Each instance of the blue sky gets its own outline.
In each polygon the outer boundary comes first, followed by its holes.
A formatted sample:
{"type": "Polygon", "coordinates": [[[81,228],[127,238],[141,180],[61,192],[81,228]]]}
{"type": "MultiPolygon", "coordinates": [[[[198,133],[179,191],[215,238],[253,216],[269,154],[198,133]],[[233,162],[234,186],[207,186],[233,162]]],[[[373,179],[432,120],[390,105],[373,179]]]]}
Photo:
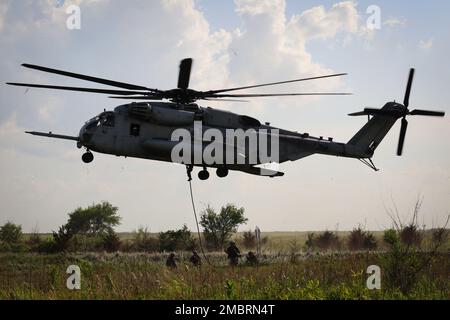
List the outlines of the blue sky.
{"type": "MultiPolygon", "coordinates": [[[[135,1],[87,0],[65,1],[64,7],[56,7],[53,0],[22,1],[0,0],[0,82],[21,81],[77,85],[85,83],[23,69],[19,65],[24,62],[38,64],[166,89],[175,86],[179,60],[188,56],[195,58],[192,83],[195,88],[208,89],[295,78],[332,72],[349,72],[341,81],[327,81],[275,88],[279,91],[351,91],[354,96],[342,97],[255,100],[247,104],[212,104],[212,106],[250,115],[279,127],[332,137],[345,143],[364,123],[365,119],[347,117],[348,113],[367,107],[379,107],[388,101],[403,99],[409,67],[417,68],[411,98],[411,107],[450,111],[450,70],[447,65],[450,54],[450,30],[447,17],[450,7],[448,1],[419,2],[403,1],[333,1],[247,0],[225,1],[189,0],[135,1]],[[66,8],[73,3],[79,5],[81,10],[81,30],[66,29],[66,8]],[[377,4],[381,10],[381,29],[371,32],[366,29],[367,6],[377,4]]],[[[67,213],[77,207],[107,199],[119,207],[123,222],[119,230],[130,231],[141,225],[155,231],[187,225],[194,228],[184,168],[171,164],[99,155],[89,167],[80,162],[81,152],[71,142],[47,140],[24,135],[24,129],[76,134],[84,121],[106,109],[113,109],[117,103],[97,95],[20,89],[0,85],[0,176],[0,224],[9,220],[22,224],[26,232],[36,226],[42,231],[54,230],[67,219],[67,213]]],[[[375,174],[356,161],[318,155],[283,165],[284,178],[269,180],[233,172],[225,181],[213,177],[205,183],[193,183],[199,210],[210,204],[217,208],[229,202],[246,207],[249,223],[241,229],[259,227],[263,230],[322,230],[328,228],[346,230],[363,223],[370,229],[379,229],[390,225],[384,206],[392,206],[393,198],[406,220],[419,194],[423,196],[422,219],[429,226],[443,222],[450,209],[450,122],[448,117],[441,119],[410,117],[403,158],[395,156],[399,125],[394,127],[377,151],[373,161],[383,170],[375,174]]]]}

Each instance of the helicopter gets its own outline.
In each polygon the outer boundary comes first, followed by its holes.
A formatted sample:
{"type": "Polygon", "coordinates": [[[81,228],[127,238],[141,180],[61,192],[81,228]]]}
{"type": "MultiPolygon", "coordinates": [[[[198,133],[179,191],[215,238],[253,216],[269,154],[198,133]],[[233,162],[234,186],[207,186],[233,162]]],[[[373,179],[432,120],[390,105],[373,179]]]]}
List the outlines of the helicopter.
{"type": "Polygon", "coordinates": [[[47,85],[24,83],[6,83],[10,85],[31,88],[40,88],[106,94],[111,98],[133,100],[133,102],[117,106],[113,111],[104,111],[86,122],[81,128],[77,136],[31,131],[25,133],[37,136],[76,141],[78,149],[85,148],[86,152],[82,156],[83,163],[90,163],[95,159],[92,152],[170,162],[176,162],[186,165],[189,181],[194,166],[202,168],[198,173],[199,180],[206,180],[210,177],[208,169],[215,169],[217,177],[224,178],[232,171],[239,171],[253,175],[275,177],[284,176],[283,172],[270,169],[264,169],[264,165],[272,162],[281,163],[288,161],[295,161],[315,154],[319,154],[357,159],[373,170],[378,171],[372,160],[375,150],[398,119],[402,119],[397,152],[398,157],[402,154],[408,123],[405,117],[414,115],[443,117],[445,112],[416,109],[409,111],[409,101],[415,70],[410,70],[403,104],[388,101],[382,108],[366,108],[362,111],[349,114],[349,116],[368,116],[368,122],[346,143],[333,141],[333,138],[318,137],[274,127],[267,123],[262,123],[256,118],[214,108],[198,106],[197,100],[213,101],[243,101],[237,99],[259,97],[275,97],[329,95],[349,95],[349,93],[272,93],[252,94],[233,93],[236,91],[343,76],[347,73],[342,73],[216,90],[200,91],[189,88],[193,59],[187,58],[180,62],[177,89],[161,90],[134,84],[121,82],[29,64],[21,64],[26,68],[114,87],[109,89],[47,85]],[[256,157],[250,157],[251,142],[249,136],[245,136],[242,144],[237,146],[217,139],[205,139],[202,133],[208,130],[224,134],[229,131],[251,131],[259,135],[253,150],[268,148],[271,154],[277,154],[275,161],[262,157],[256,151],[256,157]],[[174,161],[174,151],[181,142],[173,137],[174,132],[181,129],[195,136],[188,141],[187,147],[179,151],[180,156],[186,154],[183,161],[174,161]],[[219,161],[205,161],[202,156],[195,162],[191,152],[196,148],[203,152],[211,142],[217,142],[213,153],[219,154],[219,161]],[[200,136],[195,134],[200,129],[200,136]],[[261,144],[261,139],[267,143],[261,144]]]}

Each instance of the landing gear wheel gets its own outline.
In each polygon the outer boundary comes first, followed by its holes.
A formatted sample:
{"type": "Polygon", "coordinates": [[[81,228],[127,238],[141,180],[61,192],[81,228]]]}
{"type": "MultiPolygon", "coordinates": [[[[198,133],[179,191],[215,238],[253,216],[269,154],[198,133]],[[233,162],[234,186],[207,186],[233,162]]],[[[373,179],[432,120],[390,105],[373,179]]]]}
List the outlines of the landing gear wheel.
{"type": "Polygon", "coordinates": [[[91,163],[94,159],[94,155],[90,152],[89,151],[85,153],[82,156],[82,161],[85,163],[91,163]]]}
{"type": "Polygon", "coordinates": [[[216,175],[221,178],[223,178],[227,176],[229,172],[229,170],[227,168],[223,167],[219,167],[216,171],[216,175]]]}
{"type": "Polygon", "coordinates": [[[203,181],[208,179],[209,177],[209,173],[206,169],[202,169],[204,170],[199,171],[198,176],[199,179],[203,181]]]}

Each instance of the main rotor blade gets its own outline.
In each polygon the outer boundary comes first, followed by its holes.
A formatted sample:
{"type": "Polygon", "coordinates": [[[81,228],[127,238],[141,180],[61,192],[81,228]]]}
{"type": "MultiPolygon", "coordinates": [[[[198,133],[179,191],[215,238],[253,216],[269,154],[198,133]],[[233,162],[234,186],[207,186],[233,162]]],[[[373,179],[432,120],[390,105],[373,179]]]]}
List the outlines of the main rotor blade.
{"type": "Polygon", "coordinates": [[[217,98],[231,98],[238,97],[236,98],[243,97],[274,97],[295,96],[316,96],[320,95],[325,96],[346,95],[353,95],[350,93],[278,93],[274,94],[219,94],[217,95],[215,94],[210,97],[217,98]]]}
{"type": "Polygon", "coordinates": [[[403,117],[401,124],[401,126],[399,140],[397,152],[397,155],[400,156],[402,155],[402,152],[405,139],[406,131],[407,131],[408,121],[404,118],[403,117]]]}
{"type": "Polygon", "coordinates": [[[322,76],[299,79],[284,81],[270,83],[255,85],[225,89],[216,90],[208,91],[208,93],[219,93],[233,91],[247,89],[255,88],[260,87],[276,85],[283,84],[298,82],[325,78],[343,76],[348,74],[346,73],[341,73],[339,74],[335,74],[322,76]]]}
{"type": "Polygon", "coordinates": [[[34,88],[40,88],[60,90],[74,91],[83,92],[98,93],[105,94],[126,95],[143,94],[143,92],[136,91],[120,90],[101,89],[91,88],[74,87],[60,86],[47,85],[43,85],[24,83],[5,83],[8,85],[25,87],[34,88]]]}
{"type": "Polygon", "coordinates": [[[79,74],[50,68],[35,65],[27,64],[22,64],[24,67],[37,70],[44,72],[56,74],[69,77],[83,80],[93,82],[99,83],[115,87],[131,90],[143,90],[155,92],[159,90],[149,88],[142,86],[121,82],[106,79],[79,74]]]}
{"type": "Polygon", "coordinates": [[[159,96],[153,95],[147,95],[143,96],[109,96],[108,98],[115,99],[119,99],[136,100],[162,100],[163,98],[159,96]]]}
{"type": "Polygon", "coordinates": [[[227,102],[250,102],[247,100],[231,99],[212,98],[203,98],[202,100],[212,101],[227,102]]]}
{"type": "Polygon", "coordinates": [[[413,115],[430,116],[442,117],[445,116],[445,112],[439,111],[433,111],[416,109],[414,110],[413,110],[408,114],[413,115]]]}
{"type": "Polygon", "coordinates": [[[189,58],[188,58],[181,61],[179,70],[178,87],[180,89],[186,89],[190,86],[189,85],[191,70],[193,59],[189,58]]]}
{"type": "Polygon", "coordinates": [[[412,85],[414,77],[415,69],[411,68],[410,71],[407,85],[405,94],[404,103],[403,103],[406,108],[408,108],[409,104],[409,99],[412,85]]]}

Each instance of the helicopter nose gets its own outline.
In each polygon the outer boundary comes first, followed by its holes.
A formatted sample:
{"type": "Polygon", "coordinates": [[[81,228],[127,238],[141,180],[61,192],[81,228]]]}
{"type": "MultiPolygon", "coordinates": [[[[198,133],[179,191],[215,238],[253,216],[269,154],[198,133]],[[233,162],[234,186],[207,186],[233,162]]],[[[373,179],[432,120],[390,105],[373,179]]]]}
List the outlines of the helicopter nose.
{"type": "Polygon", "coordinates": [[[79,145],[84,146],[86,146],[91,141],[92,137],[92,133],[89,133],[85,126],[84,126],[80,129],[79,136],[79,145]]]}

